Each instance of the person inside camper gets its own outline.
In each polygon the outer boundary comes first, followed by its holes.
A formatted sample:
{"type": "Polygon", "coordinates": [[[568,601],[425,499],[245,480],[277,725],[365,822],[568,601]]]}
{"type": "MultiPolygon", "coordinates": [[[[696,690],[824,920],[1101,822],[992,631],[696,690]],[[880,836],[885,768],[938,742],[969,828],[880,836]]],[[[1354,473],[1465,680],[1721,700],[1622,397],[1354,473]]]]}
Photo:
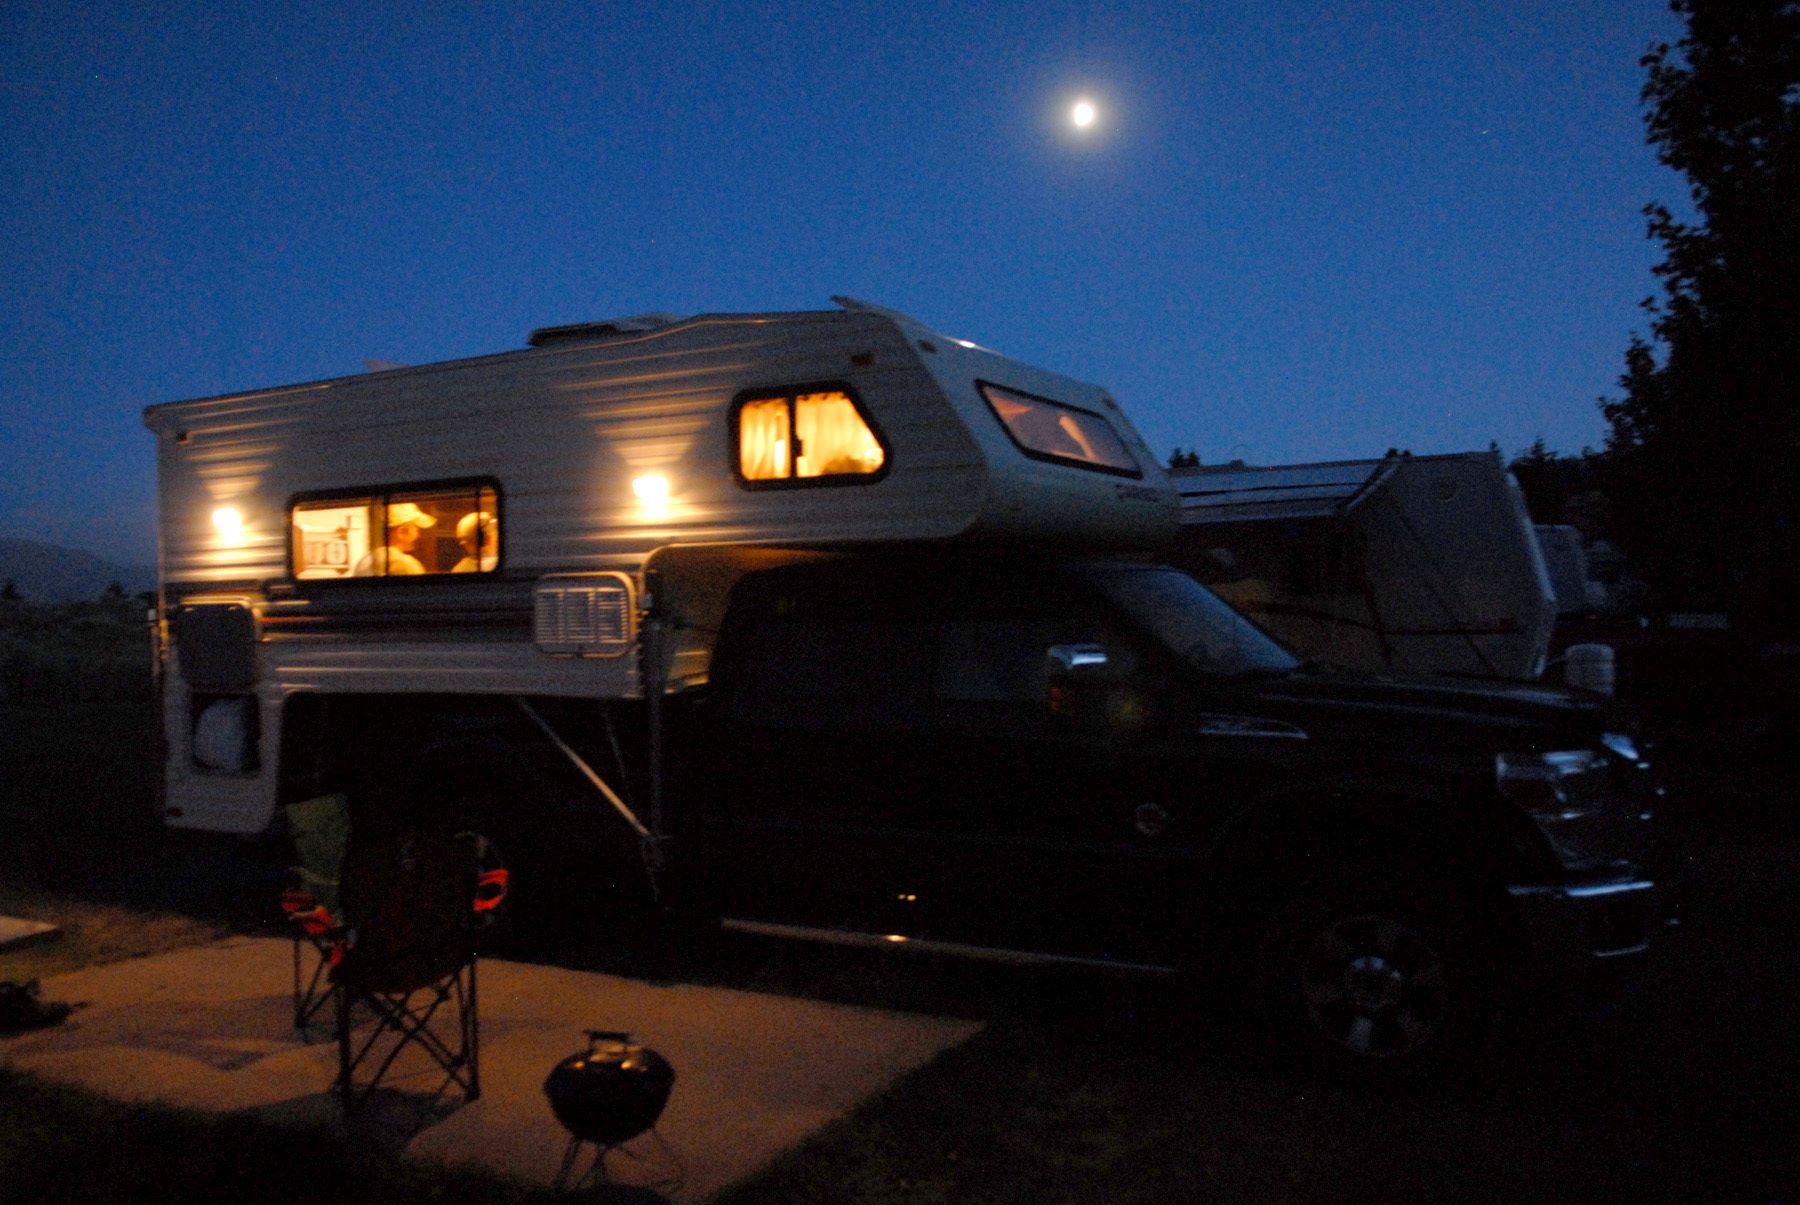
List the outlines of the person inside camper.
{"type": "Polygon", "coordinates": [[[360,559],[353,571],[354,576],[381,576],[422,575],[428,571],[413,553],[420,541],[423,529],[433,526],[437,520],[411,502],[400,502],[388,506],[386,513],[387,543],[385,547],[375,549],[360,559]]]}
{"type": "Polygon", "coordinates": [[[490,572],[498,566],[498,524],[494,516],[485,511],[474,511],[463,516],[456,526],[456,537],[465,554],[452,568],[452,573],[490,572]]]}

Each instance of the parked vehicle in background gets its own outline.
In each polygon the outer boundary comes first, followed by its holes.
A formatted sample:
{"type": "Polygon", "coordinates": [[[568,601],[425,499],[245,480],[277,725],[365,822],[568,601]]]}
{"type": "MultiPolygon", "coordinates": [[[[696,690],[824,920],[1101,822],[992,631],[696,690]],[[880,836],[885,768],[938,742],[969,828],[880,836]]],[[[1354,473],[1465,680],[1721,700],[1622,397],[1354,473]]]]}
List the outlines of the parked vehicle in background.
{"type": "Polygon", "coordinates": [[[1558,605],[1519,489],[1495,451],[1267,467],[1241,465],[1177,468],[1171,474],[1182,499],[1182,527],[1165,559],[1191,573],[1307,658],[1348,668],[1407,675],[1446,674],[1532,681],[1542,677],[1558,605]]]}
{"type": "Polygon", "coordinates": [[[1538,524],[1534,529],[1546,565],[1558,617],[1596,614],[1611,609],[1606,587],[1591,575],[1584,542],[1578,528],[1565,524],[1538,524]]]}

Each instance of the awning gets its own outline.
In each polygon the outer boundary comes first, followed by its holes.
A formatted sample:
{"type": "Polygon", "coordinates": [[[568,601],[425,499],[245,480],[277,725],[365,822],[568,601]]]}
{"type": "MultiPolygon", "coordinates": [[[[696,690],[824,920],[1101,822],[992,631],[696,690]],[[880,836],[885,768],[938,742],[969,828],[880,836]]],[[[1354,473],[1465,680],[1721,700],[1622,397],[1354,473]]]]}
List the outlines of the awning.
{"type": "Polygon", "coordinates": [[[1386,458],[1295,466],[1204,468],[1171,474],[1182,502],[1183,525],[1334,518],[1347,513],[1378,489],[1396,469],[1398,460],[1386,458]]]}

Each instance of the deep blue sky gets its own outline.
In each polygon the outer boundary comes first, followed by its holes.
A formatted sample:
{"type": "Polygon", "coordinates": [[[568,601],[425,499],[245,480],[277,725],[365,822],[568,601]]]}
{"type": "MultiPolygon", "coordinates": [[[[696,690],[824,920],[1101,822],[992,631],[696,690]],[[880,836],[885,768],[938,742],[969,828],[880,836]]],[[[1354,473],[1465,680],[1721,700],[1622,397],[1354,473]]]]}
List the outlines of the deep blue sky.
{"type": "Polygon", "coordinates": [[[634,313],[822,308],[839,292],[905,310],[942,331],[1110,387],[1161,456],[1174,445],[1262,464],[1529,444],[1538,434],[1565,452],[1604,439],[1594,399],[1612,389],[1657,257],[1639,209],[1684,192],[1643,143],[1638,55],[1679,30],[1661,0],[1406,4],[1382,2],[717,4],[72,4],[38,0],[0,13],[0,530],[148,560],[152,541],[153,449],[138,414],[149,403],[359,372],[365,357],[414,363],[520,347],[529,328],[634,313]],[[1096,130],[1074,139],[1064,114],[1082,91],[1103,106],[1096,130]]]}

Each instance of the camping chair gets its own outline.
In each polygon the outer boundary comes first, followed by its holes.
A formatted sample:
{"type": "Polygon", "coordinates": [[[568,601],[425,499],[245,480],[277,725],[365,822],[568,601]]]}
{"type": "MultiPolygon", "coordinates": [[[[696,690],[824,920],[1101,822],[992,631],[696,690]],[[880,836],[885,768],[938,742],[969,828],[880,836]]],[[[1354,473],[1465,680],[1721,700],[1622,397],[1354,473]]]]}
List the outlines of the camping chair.
{"type": "Polygon", "coordinates": [[[471,834],[422,828],[365,836],[352,831],[344,860],[341,895],[350,926],[326,975],[336,999],[339,1070],[335,1086],[347,1108],[355,1108],[367,1099],[410,1048],[421,1052],[446,1075],[436,1090],[455,1084],[471,1102],[480,1096],[476,937],[505,897],[506,875],[491,847],[471,834]],[[373,1018],[373,1028],[357,1034],[354,1017],[359,1008],[373,1018]]]}
{"type": "MultiPolygon", "coordinates": [[[[292,978],[295,1029],[304,1029],[332,998],[330,973],[342,957],[349,931],[339,911],[339,881],[349,829],[348,801],[342,793],[334,793],[295,803],[285,809],[299,862],[291,868],[280,900],[293,941],[292,978]]],[[[496,846],[474,831],[461,831],[455,837],[471,846],[476,868],[472,921],[478,929],[492,924],[501,914],[509,888],[509,873],[496,846]]]]}

